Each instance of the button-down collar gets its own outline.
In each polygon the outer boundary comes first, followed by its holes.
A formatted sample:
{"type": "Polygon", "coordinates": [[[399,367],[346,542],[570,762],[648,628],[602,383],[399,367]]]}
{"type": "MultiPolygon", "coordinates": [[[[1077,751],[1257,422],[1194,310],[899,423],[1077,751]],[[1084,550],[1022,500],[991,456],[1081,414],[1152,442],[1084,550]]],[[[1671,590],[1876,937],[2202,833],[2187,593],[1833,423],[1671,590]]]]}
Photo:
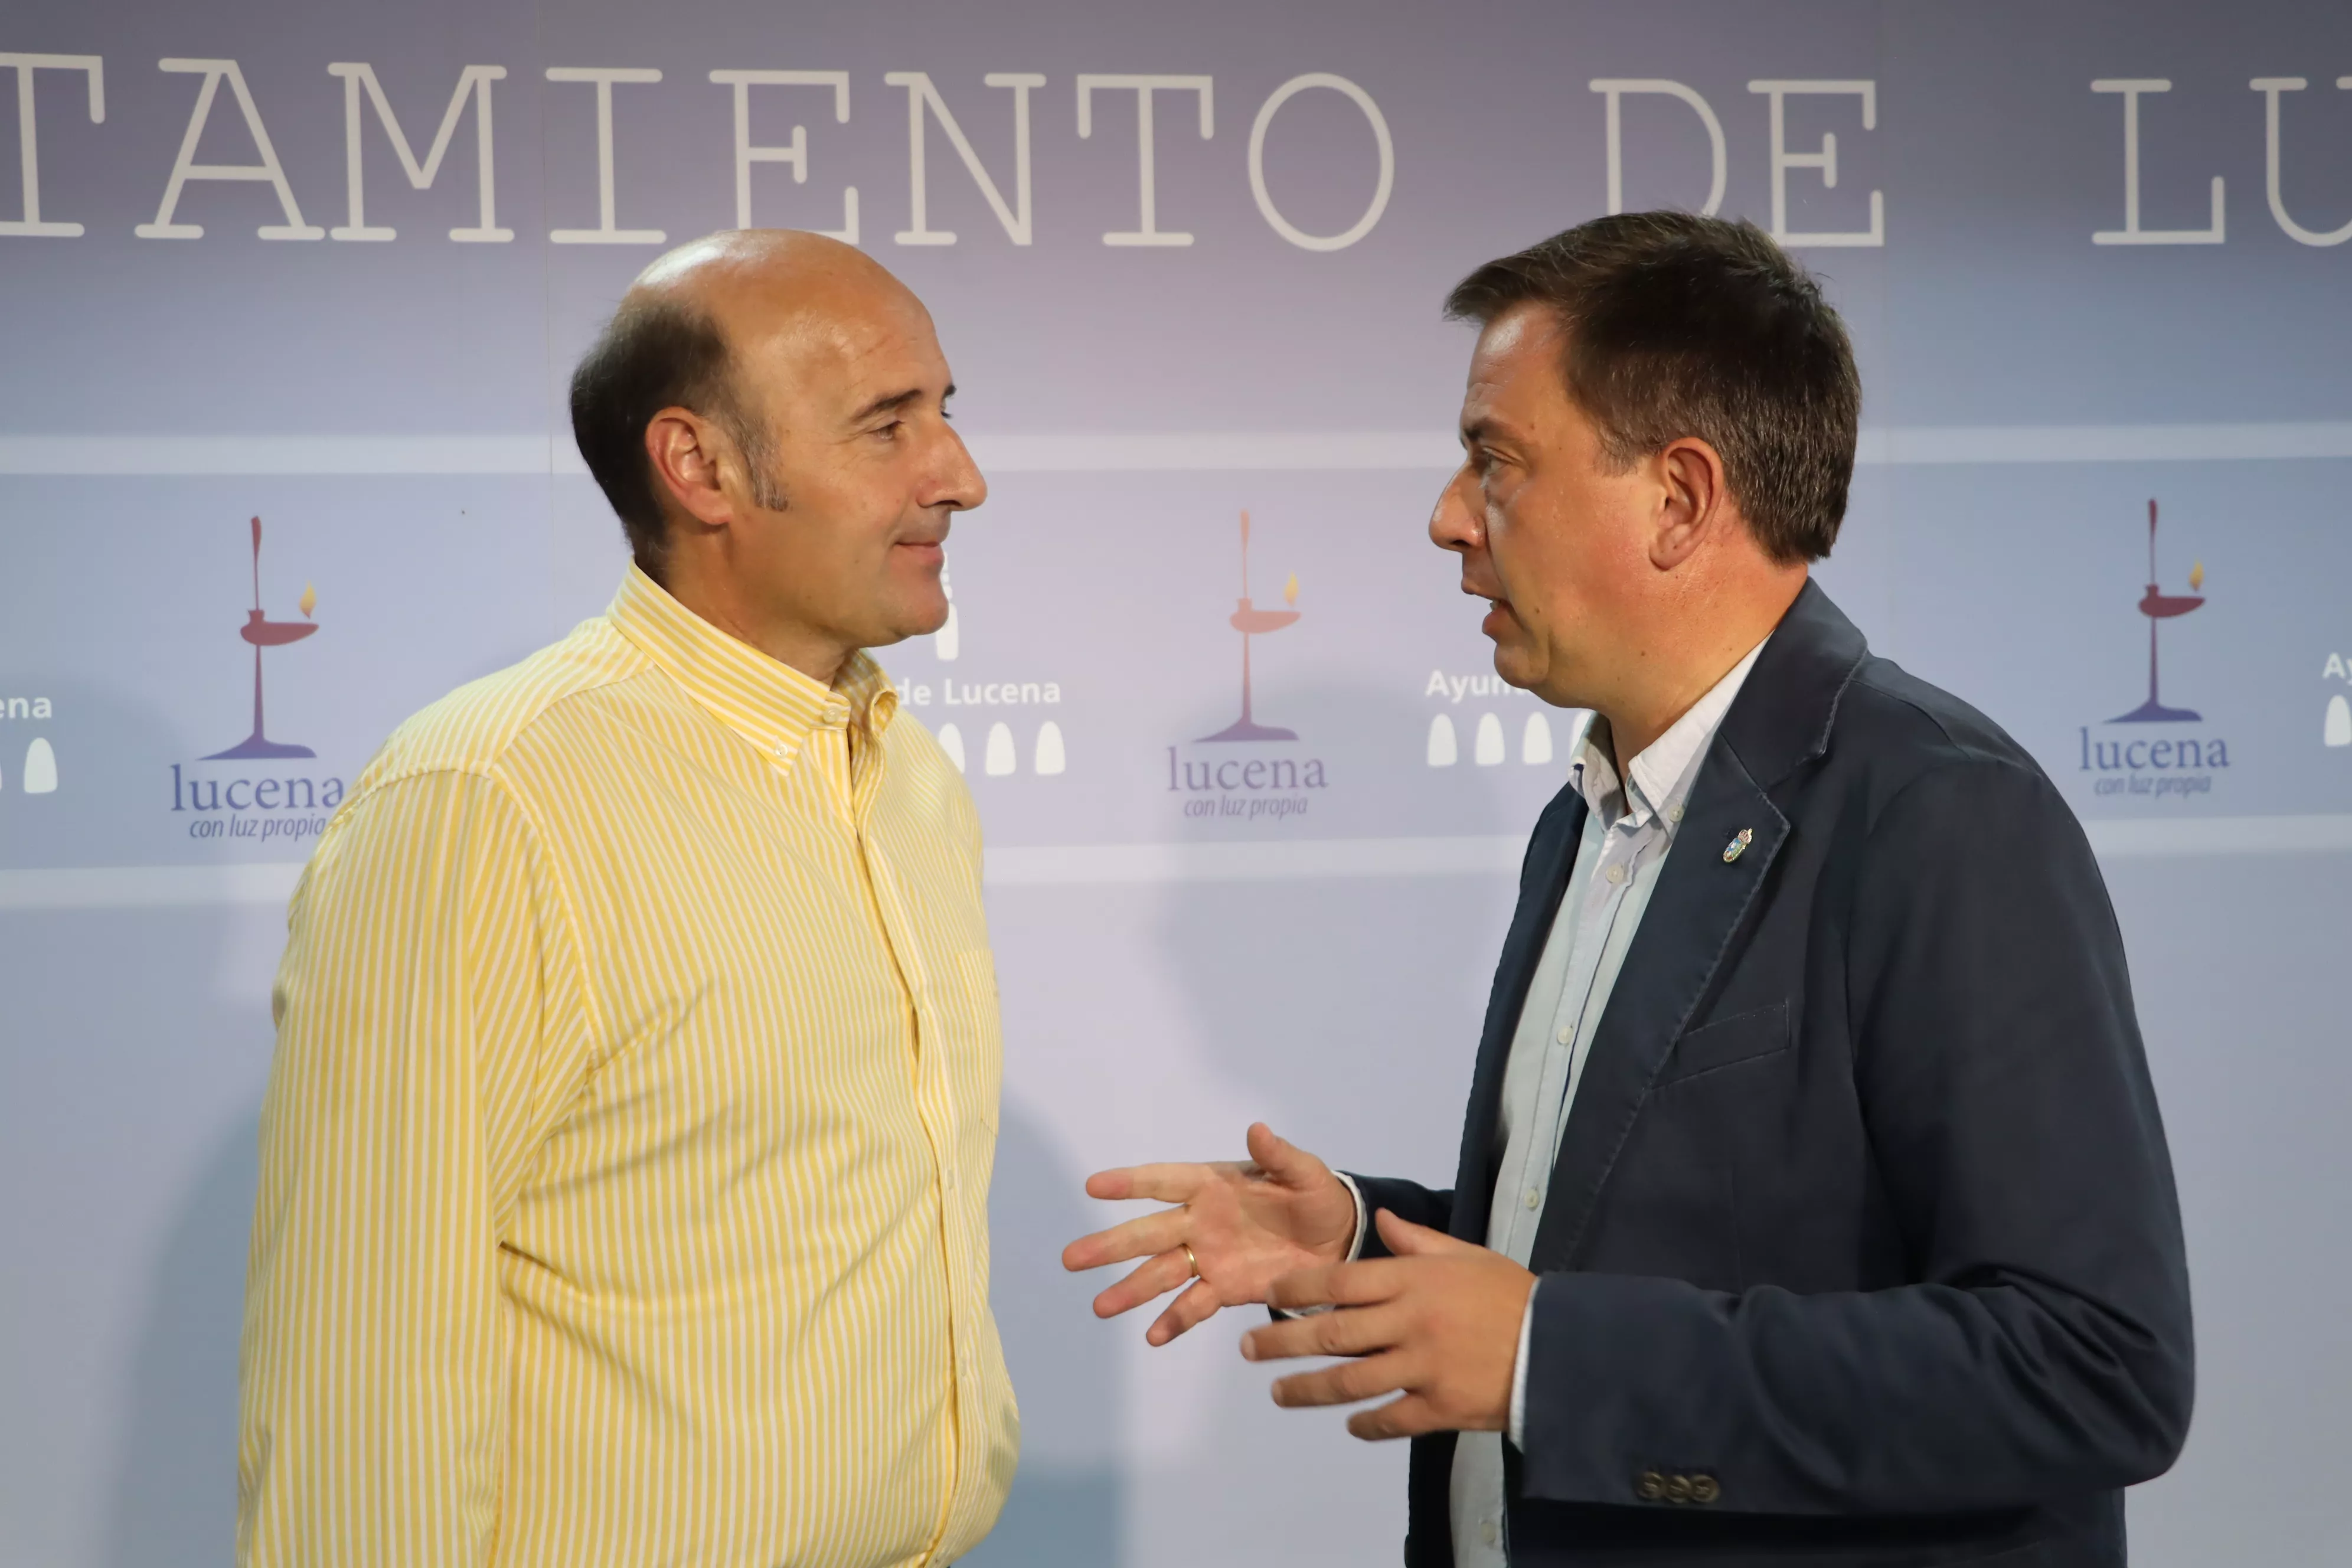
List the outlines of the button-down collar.
{"type": "Polygon", "coordinates": [[[1669,837],[1681,818],[1683,804],[1696,778],[1697,764],[1769,638],[1769,634],[1627,766],[1630,782],[1621,779],[1614,764],[1608,721],[1596,714],[1588,727],[1572,770],[1575,784],[1593,814],[1605,827],[1616,827],[1623,818],[1629,829],[1639,833],[1656,816],[1664,816],[1669,837]]]}
{"type": "Polygon", "coordinates": [[[897,694],[887,677],[864,651],[854,653],[830,688],[713,626],[678,602],[638,567],[632,563],[606,615],[615,628],[677,682],[694,701],[764,753],[782,763],[798,756],[813,730],[858,728],[876,737],[886,730],[897,709],[897,694]]]}

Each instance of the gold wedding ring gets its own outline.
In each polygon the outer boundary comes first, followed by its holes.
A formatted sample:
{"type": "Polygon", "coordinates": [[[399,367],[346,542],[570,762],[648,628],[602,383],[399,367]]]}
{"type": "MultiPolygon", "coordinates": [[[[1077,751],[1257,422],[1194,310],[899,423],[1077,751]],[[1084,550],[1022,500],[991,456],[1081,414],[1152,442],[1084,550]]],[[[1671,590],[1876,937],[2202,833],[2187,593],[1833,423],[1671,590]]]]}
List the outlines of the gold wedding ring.
{"type": "Polygon", "coordinates": [[[1186,1257],[1192,1278],[1199,1278],[1201,1271],[1194,1253],[1189,1243],[1180,1244],[1186,1257]]]}

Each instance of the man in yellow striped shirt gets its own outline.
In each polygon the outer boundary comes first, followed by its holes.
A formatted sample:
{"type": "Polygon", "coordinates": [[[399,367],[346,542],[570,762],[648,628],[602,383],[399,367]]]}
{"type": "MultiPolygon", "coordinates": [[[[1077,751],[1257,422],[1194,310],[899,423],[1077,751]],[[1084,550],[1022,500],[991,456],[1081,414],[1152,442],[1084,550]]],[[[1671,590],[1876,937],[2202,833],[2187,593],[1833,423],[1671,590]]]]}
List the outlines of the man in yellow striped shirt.
{"type": "Polygon", "coordinates": [[[864,651],[941,625],[940,550],[953,512],[981,504],[986,486],[945,418],[950,374],[922,305],[859,252],[806,234],[713,236],[662,258],[640,279],[573,381],[574,432],[636,555],[608,612],[525,662],[456,691],[399,729],[323,836],[295,897],[281,973],[243,1346],[238,1563],[257,1568],[437,1568],[446,1564],[861,1568],[951,1563],[992,1526],[1014,1469],[1018,1421],[990,1309],[986,1215],[1002,1069],[976,816],[963,783],[864,651]]]}

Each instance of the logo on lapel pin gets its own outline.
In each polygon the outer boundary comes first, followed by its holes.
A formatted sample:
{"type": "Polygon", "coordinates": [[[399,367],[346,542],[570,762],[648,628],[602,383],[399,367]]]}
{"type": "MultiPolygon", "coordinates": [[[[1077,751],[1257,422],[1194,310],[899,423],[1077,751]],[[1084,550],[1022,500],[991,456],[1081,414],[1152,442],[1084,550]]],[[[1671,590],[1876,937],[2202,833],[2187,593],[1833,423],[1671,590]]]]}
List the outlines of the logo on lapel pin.
{"type": "Polygon", "coordinates": [[[1743,828],[1727,844],[1722,853],[1722,860],[1727,864],[1736,862],[1754,838],[1753,828],[1743,828]]]}

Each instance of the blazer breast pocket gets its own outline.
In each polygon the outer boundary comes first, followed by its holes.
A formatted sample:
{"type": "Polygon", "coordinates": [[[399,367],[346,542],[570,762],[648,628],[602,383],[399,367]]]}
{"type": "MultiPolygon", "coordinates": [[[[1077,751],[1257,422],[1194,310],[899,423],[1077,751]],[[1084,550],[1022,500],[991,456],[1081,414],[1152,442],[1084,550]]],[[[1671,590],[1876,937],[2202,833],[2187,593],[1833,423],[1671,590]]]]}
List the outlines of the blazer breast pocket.
{"type": "Polygon", "coordinates": [[[1786,1000],[1717,1019],[1685,1033],[1676,1042],[1654,1087],[1662,1088],[1706,1074],[1764,1059],[1786,1051],[1792,1042],[1790,1008],[1786,1000]]]}

